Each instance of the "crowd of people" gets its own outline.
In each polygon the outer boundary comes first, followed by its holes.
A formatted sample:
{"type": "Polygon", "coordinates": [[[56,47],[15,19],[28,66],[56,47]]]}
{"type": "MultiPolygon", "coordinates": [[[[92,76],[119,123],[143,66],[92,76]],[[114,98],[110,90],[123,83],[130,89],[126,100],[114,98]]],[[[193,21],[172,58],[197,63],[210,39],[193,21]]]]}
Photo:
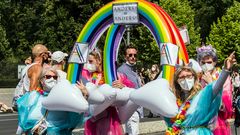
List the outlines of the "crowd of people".
{"type": "MultiPolygon", "coordinates": [[[[20,81],[16,88],[14,99],[19,115],[19,125],[17,130],[17,134],[71,134],[73,129],[80,125],[84,125],[84,135],[135,135],[139,134],[139,124],[140,120],[143,116],[143,107],[138,105],[126,122],[123,122],[119,113],[119,106],[113,104],[116,98],[116,94],[109,97],[103,93],[105,99],[104,103],[91,105],[87,111],[82,113],[78,113],[66,111],[55,111],[46,109],[42,104],[44,98],[48,96],[54,86],[62,79],[66,80],[67,74],[65,69],[67,54],[61,51],[57,51],[52,53],[43,44],[37,44],[32,49],[32,56],[26,59],[25,63],[27,66],[22,72],[20,81]],[[95,113],[95,108],[101,108],[101,112],[95,113]],[[123,123],[126,126],[124,131],[122,127],[123,123]]],[[[197,56],[196,60],[192,60],[188,63],[180,62],[176,69],[171,87],[171,91],[175,95],[178,108],[178,114],[173,118],[163,117],[168,127],[166,131],[167,135],[186,134],[200,134],[231,135],[229,119],[235,118],[235,126],[239,128],[240,122],[240,90],[239,92],[240,81],[239,70],[236,68],[231,69],[236,62],[234,52],[227,57],[222,68],[216,67],[217,63],[217,56],[216,51],[211,45],[197,48],[197,56]]],[[[148,69],[135,70],[138,52],[136,48],[130,45],[125,50],[124,57],[125,61],[117,70],[118,79],[112,82],[112,87],[120,89],[127,87],[137,89],[148,83],[157,79],[161,78],[161,74],[160,65],[154,64],[148,69]]],[[[97,86],[101,86],[105,84],[103,68],[103,60],[102,51],[97,49],[90,52],[87,61],[84,65],[82,71],[82,79],[75,84],[86,100],[89,101],[89,91],[86,82],[91,82],[97,86]]],[[[1,102],[0,108],[5,107],[1,102]]],[[[150,112],[149,117],[154,115],[150,112]]]]}

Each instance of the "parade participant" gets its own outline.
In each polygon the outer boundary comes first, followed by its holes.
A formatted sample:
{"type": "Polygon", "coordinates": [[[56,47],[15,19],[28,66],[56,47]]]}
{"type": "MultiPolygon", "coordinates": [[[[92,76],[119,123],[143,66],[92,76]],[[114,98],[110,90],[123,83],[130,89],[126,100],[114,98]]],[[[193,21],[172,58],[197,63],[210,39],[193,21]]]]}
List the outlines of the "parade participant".
{"type": "Polygon", "coordinates": [[[27,66],[28,65],[32,64],[32,60],[31,56],[27,58],[24,62],[27,66]]]}
{"type": "MultiPolygon", "coordinates": [[[[123,134],[121,125],[116,108],[111,106],[112,107],[109,107],[102,112],[96,116],[94,116],[88,120],[86,122],[84,128],[85,131],[84,132],[85,135],[121,135],[123,134]]],[[[105,83],[104,78],[103,72],[102,57],[100,51],[93,51],[89,54],[88,61],[88,62],[83,70],[82,75],[85,79],[97,85],[101,85],[105,83]]]]}
{"type": "MultiPolygon", "coordinates": [[[[125,51],[125,57],[126,63],[124,63],[118,68],[117,72],[126,76],[128,80],[129,80],[135,85],[132,87],[136,89],[141,87],[142,86],[140,77],[138,75],[133,69],[136,64],[137,58],[137,50],[136,48],[132,46],[128,46],[125,51]]],[[[136,110],[130,118],[125,125],[126,129],[126,134],[132,135],[136,135],[139,134],[139,127],[140,117],[144,116],[143,115],[143,109],[141,106],[137,111],[136,110]]],[[[124,83],[123,83],[118,80],[117,80],[112,83],[113,87],[122,88],[125,86],[124,83]]]]}
{"type": "Polygon", "coordinates": [[[21,72],[20,80],[17,85],[15,89],[15,91],[13,97],[12,103],[12,107],[16,112],[17,110],[17,106],[16,102],[19,97],[20,97],[25,93],[23,85],[23,79],[26,74],[26,73],[28,69],[30,64],[31,66],[32,62],[32,58],[31,57],[27,57],[29,58],[25,59],[24,64],[25,62],[26,68],[25,66],[21,72]]]}
{"type": "MultiPolygon", "coordinates": [[[[79,124],[83,124],[83,115],[76,113],[72,112],[60,111],[52,111],[45,109],[42,105],[42,103],[44,99],[48,95],[52,88],[56,85],[58,76],[56,70],[52,68],[48,67],[47,68],[43,68],[42,72],[40,76],[40,84],[35,90],[28,92],[22,97],[17,101],[18,105],[19,115],[19,124],[23,131],[24,132],[28,134],[42,134],[55,135],[72,134],[72,130],[79,124]]],[[[82,84],[78,82],[77,87],[79,87],[80,88],[82,84]]],[[[85,91],[86,93],[86,90],[80,89],[81,91],[85,91]]],[[[19,133],[17,134],[21,134],[23,133],[19,133]]]]}
{"type": "Polygon", "coordinates": [[[32,55],[33,63],[28,66],[27,67],[26,74],[23,79],[24,92],[35,90],[37,90],[36,89],[38,85],[39,76],[40,76],[42,69],[44,63],[48,62],[49,54],[48,50],[45,45],[40,44],[36,44],[32,49],[32,55]]]}
{"type": "Polygon", "coordinates": [[[234,63],[236,62],[234,52],[224,61],[224,66],[222,71],[218,79],[212,83],[209,84],[202,89],[198,79],[196,72],[192,68],[187,65],[178,68],[174,75],[174,86],[173,90],[176,96],[177,100],[177,104],[179,107],[179,111],[175,118],[170,119],[166,119],[168,124],[168,128],[166,132],[167,135],[185,134],[198,135],[211,135],[212,131],[208,127],[209,122],[218,112],[221,101],[222,89],[223,85],[227,78],[234,63]]]}
{"type": "Polygon", "coordinates": [[[65,58],[69,55],[66,53],[61,52],[63,51],[56,51],[54,52],[53,52],[51,56],[52,64],[52,65],[56,70],[60,79],[66,79],[67,75],[66,71],[65,73],[64,71],[64,67],[66,63],[65,58]]]}
{"type": "Polygon", "coordinates": [[[160,72],[157,64],[153,64],[149,72],[148,73],[148,77],[150,81],[155,80],[158,76],[160,72]]]}
{"type": "Polygon", "coordinates": [[[233,100],[235,117],[234,123],[235,127],[239,127],[240,125],[240,99],[239,101],[240,97],[240,77],[238,72],[238,68],[234,68],[232,74],[231,79],[232,77],[232,82],[234,87],[233,96],[234,94],[233,98],[234,96],[233,100]]]}
{"type": "MultiPolygon", "coordinates": [[[[228,121],[227,120],[231,118],[233,114],[232,101],[232,85],[231,80],[229,75],[228,77],[224,84],[223,88],[222,99],[222,103],[220,109],[218,113],[218,117],[217,118],[215,127],[214,132],[215,135],[230,135],[231,133],[230,125],[228,121]]],[[[219,76],[221,71],[220,68],[216,68],[217,58],[216,50],[210,45],[209,46],[205,46],[198,48],[197,49],[197,59],[204,73],[202,76],[201,80],[201,84],[203,88],[204,87],[208,84],[217,79],[218,79],[219,76]]]]}

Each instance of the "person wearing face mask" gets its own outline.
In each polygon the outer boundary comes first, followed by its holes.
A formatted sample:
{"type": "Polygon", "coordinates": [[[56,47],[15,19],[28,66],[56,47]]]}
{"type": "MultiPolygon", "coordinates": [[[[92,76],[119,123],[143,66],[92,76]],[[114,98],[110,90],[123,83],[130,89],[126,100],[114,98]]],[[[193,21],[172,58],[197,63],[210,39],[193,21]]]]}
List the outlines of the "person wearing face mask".
{"type": "Polygon", "coordinates": [[[209,84],[203,89],[200,84],[198,79],[197,74],[189,65],[185,65],[178,68],[174,74],[173,87],[173,91],[177,99],[176,100],[179,110],[178,114],[173,118],[165,118],[168,126],[166,133],[167,135],[178,134],[204,135],[211,135],[212,131],[208,127],[209,123],[213,117],[217,115],[221,101],[221,97],[223,85],[227,78],[234,63],[236,62],[234,52],[224,61],[224,67],[218,79],[215,81],[209,84]]]}
{"type": "Polygon", "coordinates": [[[149,80],[150,81],[155,80],[158,76],[160,73],[159,69],[157,64],[153,64],[151,68],[151,69],[148,74],[149,80]]]}
{"type": "MultiPolygon", "coordinates": [[[[51,111],[46,109],[42,106],[42,102],[46,96],[50,93],[53,87],[57,84],[57,80],[59,76],[57,76],[57,73],[55,69],[50,67],[46,67],[48,68],[43,68],[39,81],[39,86],[34,91],[28,92],[22,97],[16,102],[18,102],[19,118],[19,125],[22,129],[22,132],[17,131],[17,134],[23,134],[21,133],[32,134],[37,134],[37,133],[53,135],[72,134],[72,130],[79,124],[83,124],[84,120],[83,119],[83,115],[76,113],[72,112],[60,111],[51,111]]],[[[81,85],[77,84],[77,87],[81,85]]]]}
{"type": "MultiPolygon", "coordinates": [[[[233,113],[232,102],[233,101],[232,92],[233,89],[232,84],[230,77],[229,75],[227,79],[225,82],[223,87],[222,100],[221,106],[217,117],[213,120],[215,124],[214,134],[217,135],[230,135],[231,133],[230,124],[227,120],[231,118],[232,118],[233,113]]],[[[203,88],[204,87],[208,84],[218,79],[221,72],[220,68],[216,68],[217,59],[216,50],[210,45],[206,46],[203,46],[199,48],[197,48],[197,59],[199,63],[202,68],[204,74],[202,76],[200,80],[201,80],[201,84],[203,88]]]]}
{"type": "MultiPolygon", "coordinates": [[[[104,111],[99,114],[95,116],[93,116],[88,120],[86,122],[84,126],[84,135],[122,135],[123,133],[117,110],[114,106],[108,106],[104,111]]],[[[105,83],[103,71],[102,59],[102,55],[100,51],[96,50],[89,53],[88,61],[84,66],[83,70],[82,71],[82,79],[86,79],[86,80],[95,84],[99,86],[103,85],[105,83]]]]}
{"type": "Polygon", "coordinates": [[[56,69],[57,73],[58,73],[59,79],[66,79],[67,75],[67,74],[64,70],[65,62],[66,64],[65,58],[69,55],[66,53],[61,52],[63,51],[55,51],[51,56],[52,63],[51,61],[52,66],[56,69]]]}
{"type": "MultiPolygon", "coordinates": [[[[136,65],[137,59],[137,49],[131,45],[129,45],[125,50],[125,58],[126,62],[121,65],[117,70],[118,73],[122,74],[127,77],[127,79],[131,81],[134,85],[132,87],[136,89],[141,87],[142,85],[141,80],[139,76],[135,71],[134,69],[136,65]]],[[[143,117],[143,108],[139,106],[138,110],[133,113],[133,114],[125,124],[126,134],[131,135],[135,135],[139,134],[139,126],[140,118],[143,117]]],[[[117,88],[121,88],[125,87],[126,84],[125,84],[119,80],[117,80],[112,83],[112,86],[117,88]]]]}
{"type": "Polygon", "coordinates": [[[88,57],[88,61],[84,66],[82,73],[83,78],[84,78],[88,81],[93,83],[97,85],[101,85],[104,84],[103,68],[102,61],[101,53],[96,51],[91,51],[93,52],[90,52],[88,57]]]}

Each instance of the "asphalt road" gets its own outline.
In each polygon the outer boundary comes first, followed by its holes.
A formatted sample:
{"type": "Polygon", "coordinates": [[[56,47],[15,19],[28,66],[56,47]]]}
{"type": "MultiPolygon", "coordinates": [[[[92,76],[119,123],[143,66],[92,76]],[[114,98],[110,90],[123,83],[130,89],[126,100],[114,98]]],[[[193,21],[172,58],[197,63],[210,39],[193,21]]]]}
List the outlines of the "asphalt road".
{"type": "Polygon", "coordinates": [[[17,116],[18,117],[17,113],[12,113],[14,114],[0,114],[0,135],[15,135],[17,127],[18,120],[17,116]]]}
{"type": "MultiPolygon", "coordinates": [[[[0,114],[0,135],[15,135],[17,127],[18,120],[17,116],[18,117],[17,113],[12,113],[14,114],[0,114]]],[[[158,133],[154,133],[144,134],[145,135],[164,135],[164,132],[156,132],[158,133]]],[[[235,133],[235,129],[233,125],[231,126],[232,130],[232,135],[238,135],[236,134],[235,133]]],[[[82,131],[76,130],[78,131],[73,134],[75,135],[82,135],[82,131]]],[[[152,121],[153,120],[157,120],[155,119],[146,119],[142,122],[152,121]]],[[[239,135],[240,135],[240,128],[238,128],[237,131],[239,135]]]]}

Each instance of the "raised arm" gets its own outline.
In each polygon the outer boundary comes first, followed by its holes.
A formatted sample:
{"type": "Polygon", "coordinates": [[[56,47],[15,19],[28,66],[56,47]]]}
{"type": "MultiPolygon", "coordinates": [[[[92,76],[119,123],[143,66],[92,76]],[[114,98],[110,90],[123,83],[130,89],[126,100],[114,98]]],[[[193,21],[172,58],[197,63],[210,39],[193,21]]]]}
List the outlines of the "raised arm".
{"type": "Polygon", "coordinates": [[[230,70],[234,64],[235,62],[236,64],[235,54],[234,56],[235,52],[235,50],[229,57],[225,59],[224,64],[223,70],[222,71],[216,82],[213,86],[213,94],[216,95],[217,95],[223,86],[226,80],[230,73],[230,70]]]}

